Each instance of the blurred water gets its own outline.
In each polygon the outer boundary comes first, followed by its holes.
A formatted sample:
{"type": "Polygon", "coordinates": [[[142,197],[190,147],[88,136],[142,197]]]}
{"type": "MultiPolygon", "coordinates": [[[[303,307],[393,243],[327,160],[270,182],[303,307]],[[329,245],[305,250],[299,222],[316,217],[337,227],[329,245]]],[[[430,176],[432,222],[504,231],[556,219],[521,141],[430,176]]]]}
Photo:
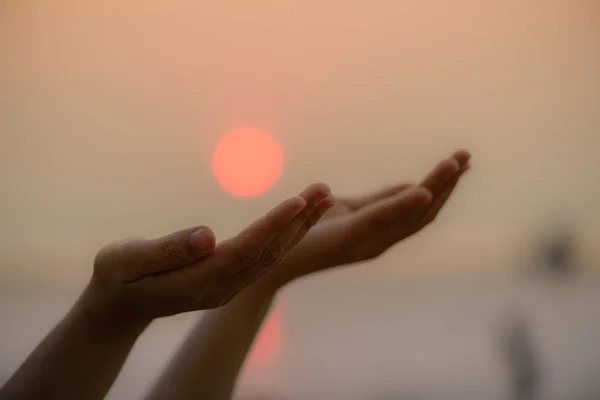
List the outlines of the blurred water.
{"type": "MultiPolygon", "coordinates": [[[[510,374],[503,343],[504,329],[515,313],[524,316],[532,335],[541,370],[541,398],[549,400],[592,399],[599,396],[596,374],[600,365],[600,320],[597,309],[600,299],[600,279],[591,272],[568,282],[535,281],[519,284],[512,278],[484,275],[465,277],[388,279],[340,273],[330,274],[293,285],[280,298],[284,308],[284,351],[273,364],[246,367],[238,390],[240,397],[267,394],[275,398],[290,399],[511,399],[510,374]]],[[[0,317],[4,322],[0,338],[0,374],[5,379],[68,308],[77,292],[46,291],[3,293],[0,305],[0,317]]],[[[142,336],[109,398],[118,399],[139,397],[162,368],[198,315],[187,314],[158,321],[142,336]]]]}

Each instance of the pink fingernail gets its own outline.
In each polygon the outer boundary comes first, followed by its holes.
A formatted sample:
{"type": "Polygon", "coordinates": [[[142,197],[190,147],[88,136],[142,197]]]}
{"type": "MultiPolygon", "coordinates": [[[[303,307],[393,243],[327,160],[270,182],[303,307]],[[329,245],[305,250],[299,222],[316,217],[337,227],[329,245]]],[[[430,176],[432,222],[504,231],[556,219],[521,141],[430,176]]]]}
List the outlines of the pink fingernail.
{"type": "Polygon", "coordinates": [[[211,247],[212,240],[208,232],[204,229],[199,229],[192,232],[189,236],[189,241],[192,247],[198,250],[205,250],[211,247]]]}

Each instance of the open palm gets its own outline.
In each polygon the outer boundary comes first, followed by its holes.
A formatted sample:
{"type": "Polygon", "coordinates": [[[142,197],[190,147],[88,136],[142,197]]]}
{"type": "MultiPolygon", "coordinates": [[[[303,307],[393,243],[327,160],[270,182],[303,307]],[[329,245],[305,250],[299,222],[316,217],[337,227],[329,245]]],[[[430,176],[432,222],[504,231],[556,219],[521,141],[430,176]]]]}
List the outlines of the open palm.
{"type": "Polygon", "coordinates": [[[381,191],[357,198],[338,199],[336,205],[329,210],[320,221],[300,242],[284,261],[284,265],[277,270],[278,279],[282,284],[298,277],[320,270],[375,258],[397,243],[417,233],[434,220],[453,192],[463,174],[470,168],[469,163],[470,155],[467,151],[462,150],[456,152],[449,158],[439,163],[420,184],[400,184],[381,191]]]}

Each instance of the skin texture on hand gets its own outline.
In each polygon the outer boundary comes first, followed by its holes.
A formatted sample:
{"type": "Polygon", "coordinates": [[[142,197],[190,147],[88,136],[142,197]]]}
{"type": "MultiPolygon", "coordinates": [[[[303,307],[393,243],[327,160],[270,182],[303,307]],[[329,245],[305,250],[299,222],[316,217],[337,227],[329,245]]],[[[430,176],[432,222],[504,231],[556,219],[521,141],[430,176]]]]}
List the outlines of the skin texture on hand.
{"type": "Polygon", "coordinates": [[[215,245],[214,233],[205,227],[183,230],[155,240],[135,240],[116,243],[101,250],[96,257],[93,278],[72,310],[40,344],[0,390],[0,400],[48,399],[67,400],[75,399],[98,400],[104,397],[112,385],[136,340],[153,318],[194,310],[213,308],[225,304],[239,292],[268,271],[277,268],[282,259],[334,203],[328,187],[322,184],[314,184],[305,189],[302,193],[283,202],[235,236],[215,245]]]}

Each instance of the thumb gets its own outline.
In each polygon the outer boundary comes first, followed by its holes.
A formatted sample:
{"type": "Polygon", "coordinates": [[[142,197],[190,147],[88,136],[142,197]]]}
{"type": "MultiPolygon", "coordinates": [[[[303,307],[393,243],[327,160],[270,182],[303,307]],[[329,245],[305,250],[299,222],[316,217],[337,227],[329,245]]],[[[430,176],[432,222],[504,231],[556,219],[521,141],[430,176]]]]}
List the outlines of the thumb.
{"type": "Polygon", "coordinates": [[[140,240],[123,244],[120,250],[121,262],[124,268],[123,275],[124,281],[129,283],[151,275],[181,268],[194,263],[213,252],[215,245],[215,235],[209,227],[200,226],[175,232],[153,240],[140,240]]]}

